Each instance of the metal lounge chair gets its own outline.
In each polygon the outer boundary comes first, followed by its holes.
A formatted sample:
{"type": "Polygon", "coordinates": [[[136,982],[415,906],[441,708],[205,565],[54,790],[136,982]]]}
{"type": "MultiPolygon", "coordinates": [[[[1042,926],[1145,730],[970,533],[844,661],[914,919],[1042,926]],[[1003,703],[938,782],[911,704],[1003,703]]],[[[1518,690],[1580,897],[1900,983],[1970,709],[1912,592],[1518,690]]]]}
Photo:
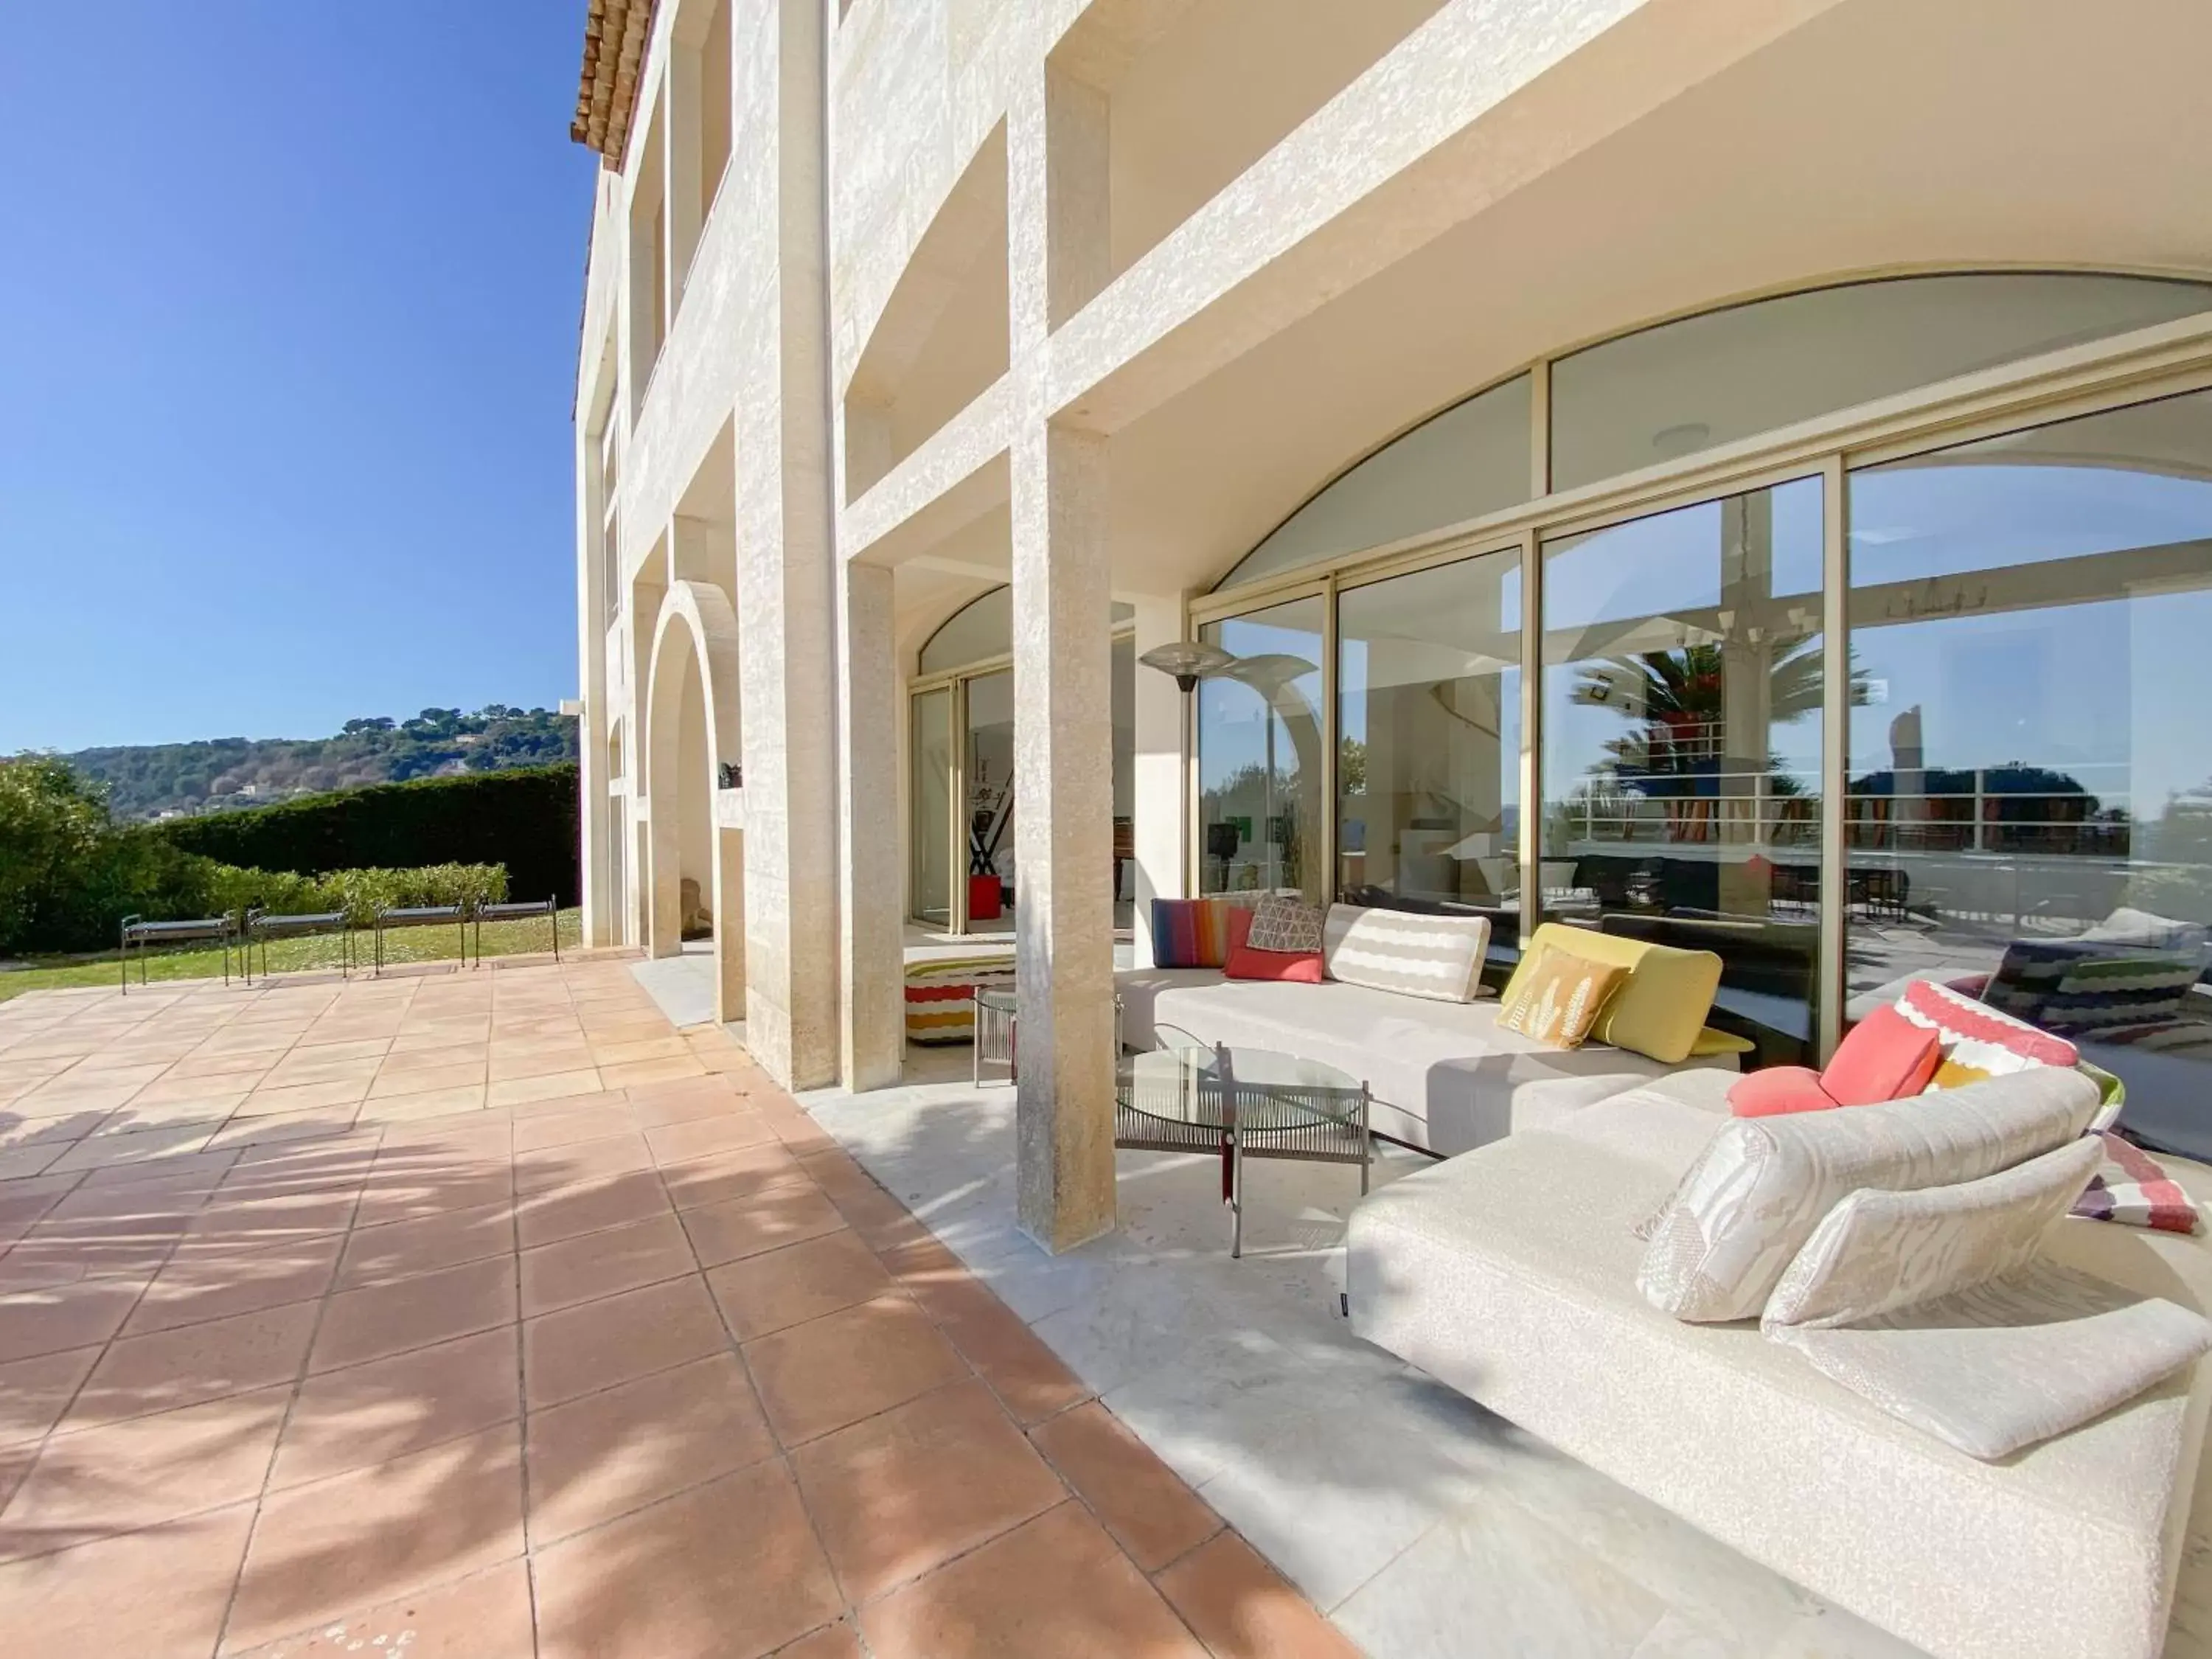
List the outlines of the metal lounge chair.
{"type": "Polygon", "coordinates": [[[485,921],[497,921],[544,917],[548,922],[555,962],[559,962],[558,930],[556,900],[551,896],[542,901],[480,902],[473,907],[472,918],[475,927],[476,965],[481,965],[481,927],[485,921]]]}
{"type": "Polygon", "coordinates": [[[214,917],[150,921],[134,913],[123,918],[118,927],[118,965],[122,991],[127,995],[129,982],[128,967],[131,951],[137,948],[142,987],[147,983],[146,957],[149,951],[160,946],[219,940],[223,952],[224,983],[230,982],[232,945],[238,933],[235,915],[226,913],[214,917]]]}

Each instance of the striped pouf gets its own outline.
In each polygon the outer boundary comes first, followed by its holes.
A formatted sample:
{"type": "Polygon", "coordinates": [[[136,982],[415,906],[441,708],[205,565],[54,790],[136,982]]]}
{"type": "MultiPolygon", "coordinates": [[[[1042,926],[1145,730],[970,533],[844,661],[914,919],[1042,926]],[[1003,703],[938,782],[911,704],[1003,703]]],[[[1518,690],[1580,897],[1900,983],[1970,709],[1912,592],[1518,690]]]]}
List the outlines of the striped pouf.
{"type": "Polygon", "coordinates": [[[988,957],[914,962],[906,966],[905,1025],[907,1041],[918,1043],[941,1044],[972,1042],[974,1035],[973,992],[977,988],[1012,988],[1015,981],[1015,965],[1011,953],[988,957]]]}

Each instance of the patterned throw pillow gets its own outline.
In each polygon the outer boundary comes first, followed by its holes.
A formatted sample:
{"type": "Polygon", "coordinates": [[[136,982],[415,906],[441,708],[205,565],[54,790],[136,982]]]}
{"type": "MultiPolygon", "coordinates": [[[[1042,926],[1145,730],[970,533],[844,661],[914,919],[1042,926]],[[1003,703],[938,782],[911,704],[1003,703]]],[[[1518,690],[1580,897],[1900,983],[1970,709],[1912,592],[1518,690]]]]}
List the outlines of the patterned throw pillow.
{"type": "Polygon", "coordinates": [[[2044,1006],[2040,1023],[2052,1031],[2068,1036],[2126,1041],[2126,1035],[2167,1024],[2181,1018],[2190,991],[2199,977],[2202,963],[2192,955],[2142,951],[2086,957],[2070,964],[2044,1006]]]}
{"type": "Polygon", "coordinates": [[[1499,1016],[1498,1026],[1561,1049],[1578,1048],[1586,1040],[1616,991],[1628,978],[1628,970],[1618,965],[1596,963],[1567,951],[1547,948],[1524,978],[1514,999],[1499,1016]]]}
{"type": "Polygon", "coordinates": [[[1465,1002],[1474,1000],[1490,935],[1488,918],[1417,913],[1336,904],[1330,906],[1324,926],[1322,947],[1327,976],[1343,982],[1435,1000],[1465,1002]]]}
{"type": "Polygon", "coordinates": [[[1935,1031],[1942,1047],[1943,1059],[1929,1086],[1929,1092],[1959,1088],[1994,1077],[2011,1075],[2040,1066],[2073,1067],[2080,1057],[2074,1045],[1934,981],[1913,980],[1894,1006],[1912,1024],[1935,1031]]]}
{"type": "Polygon", "coordinates": [[[1219,896],[1188,900],[1156,899],[1152,902],[1152,932],[1155,965],[1161,968],[1222,968],[1234,944],[1240,942],[1254,915],[1250,907],[1219,896]]]}
{"type": "Polygon", "coordinates": [[[2039,1023],[2046,1004],[2072,966],[2096,948],[2067,941],[2015,940],[2011,941],[1998,968],[1980,991],[1980,1000],[2002,1012],[2031,1023],[2039,1023]]]}
{"type": "Polygon", "coordinates": [[[1255,909],[1251,927],[1245,944],[1252,950],[1272,952],[1305,953],[1319,952],[1322,946],[1322,916],[1321,911],[1293,896],[1271,894],[1261,899],[1255,909]]]}

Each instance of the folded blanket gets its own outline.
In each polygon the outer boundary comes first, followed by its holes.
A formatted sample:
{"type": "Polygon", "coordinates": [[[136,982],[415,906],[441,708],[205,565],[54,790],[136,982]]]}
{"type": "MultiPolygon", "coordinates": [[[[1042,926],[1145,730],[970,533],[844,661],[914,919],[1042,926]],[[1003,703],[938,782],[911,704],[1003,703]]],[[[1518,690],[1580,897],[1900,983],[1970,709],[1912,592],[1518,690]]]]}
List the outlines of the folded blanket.
{"type": "Polygon", "coordinates": [[[2198,1231],[2200,1215],[2194,1203],[2154,1158],[2115,1133],[2105,1132],[2095,1136],[2105,1145],[2104,1162],[2071,1211],[2075,1217],[2187,1234],[2198,1231]]]}

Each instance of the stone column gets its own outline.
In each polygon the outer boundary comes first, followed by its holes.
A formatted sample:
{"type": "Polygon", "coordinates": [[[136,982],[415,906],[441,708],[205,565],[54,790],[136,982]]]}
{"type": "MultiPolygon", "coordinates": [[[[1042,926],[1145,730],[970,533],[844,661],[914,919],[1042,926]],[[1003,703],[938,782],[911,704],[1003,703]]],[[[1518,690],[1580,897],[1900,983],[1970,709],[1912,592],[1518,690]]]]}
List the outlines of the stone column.
{"type": "MultiPolygon", "coordinates": [[[[1186,896],[1189,866],[1188,847],[1187,699],[1171,678],[1139,662],[1134,685],[1134,947],[1138,965],[1153,966],[1157,958],[1151,933],[1152,901],[1186,896]]],[[[1182,607],[1177,598],[1146,596],[1133,599],[1136,654],[1183,637],[1182,607]]]]}
{"type": "Polygon", "coordinates": [[[902,1075],[903,1052],[902,866],[898,811],[900,699],[893,628],[894,578],[890,569],[848,562],[842,569],[838,609],[839,657],[843,679],[839,738],[840,916],[842,931],[841,1073],[847,1089],[856,1091],[894,1085],[902,1075]]]}

